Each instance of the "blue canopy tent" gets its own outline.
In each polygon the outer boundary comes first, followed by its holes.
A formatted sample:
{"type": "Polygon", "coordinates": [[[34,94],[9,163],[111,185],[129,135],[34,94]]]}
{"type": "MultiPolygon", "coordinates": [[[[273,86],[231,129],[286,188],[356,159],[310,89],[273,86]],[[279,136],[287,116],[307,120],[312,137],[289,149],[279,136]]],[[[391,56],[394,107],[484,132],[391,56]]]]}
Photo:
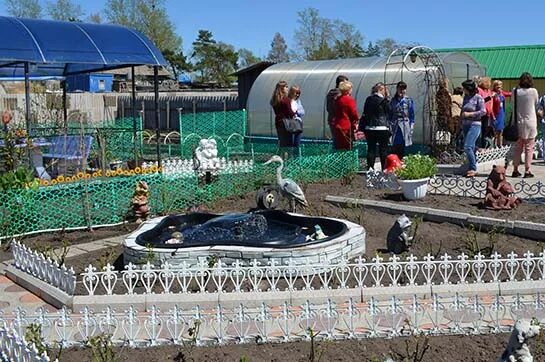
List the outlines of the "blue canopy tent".
{"type": "MultiPolygon", "coordinates": [[[[131,67],[134,80],[134,67],[140,65],[150,65],[154,67],[155,110],[157,139],[159,139],[158,68],[166,65],[166,61],[155,45],[144,35],[132,29],[116,25],[109,25],[16,18],[0,16],[0,79],[4,78],[25,77],[26,113],[27,130],[30,130],[30,78],[49,76],[64,76],[84,73],[88,73],[127,67],[131,67]]],[[[134,132],[136,132],[135,87],[133,80],[133,106],[134,132]]],[[[161,164],[159,142],[157,148],[158,163],[161,164]]],[[[66,100],[66,89],[63,83],[63,100],[66,100]]]]}

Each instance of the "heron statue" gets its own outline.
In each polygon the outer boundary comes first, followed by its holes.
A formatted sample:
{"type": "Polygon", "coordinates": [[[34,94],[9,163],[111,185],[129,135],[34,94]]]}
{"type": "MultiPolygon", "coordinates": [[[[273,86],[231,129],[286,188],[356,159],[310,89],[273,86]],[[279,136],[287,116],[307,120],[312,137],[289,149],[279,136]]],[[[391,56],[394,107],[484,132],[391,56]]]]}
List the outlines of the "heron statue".
{"type": "Polygon", "coordinates": [[[277,182],[281,195],[287,198],[289,201],[291,212],[296,212],[296,206],[300,205],[304,207],[308,207],[308,203],[302,190],[298,184],[294,181],[290,179],[284,179],[282,176],[282,172],[284,165],[283,159],[279,156],[275,155],[265,163],[265,165],[273,162],[277,162],[280,164],[276,170],[277,182]]]}

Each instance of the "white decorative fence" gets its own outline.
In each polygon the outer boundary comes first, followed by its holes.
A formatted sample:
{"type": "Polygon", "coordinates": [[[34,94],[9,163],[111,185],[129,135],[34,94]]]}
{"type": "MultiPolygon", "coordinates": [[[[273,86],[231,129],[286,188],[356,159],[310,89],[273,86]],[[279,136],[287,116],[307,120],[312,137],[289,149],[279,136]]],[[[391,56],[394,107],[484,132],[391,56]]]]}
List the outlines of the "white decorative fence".
{"type": "Polygon", "coordinates": [[[430,254],[420,259],[411,254],[404,259],[396,255],[389,257],[387,262],[379,255],[367,262],[363,257],[350,261],[342,258],[340,263],[332,263],[325,259],[319,263],[307,263],[303,265],[288,262],[282,265],[274,259],[267,265],[261,265],[256,259],[247,265],[237,260],[228,266],[219,260],[212,266],[204,259],[196,265],[181,264],[175,268],[167,263],[160,268],[148,263],[142,266],[128,264],[123,271],[117,271],[110,265],[105,266],[101,272],[90,264],[80,276],[87,295],[106,294],[173,294],[278,291],[345,289],[352,288],[368,288],[388,286],[396,287],[426,285],[462,285],[480,283],[492,283],[520,281],[545,280],[545,252],[536,256],[528,251],[521,258],[513,252],[504,257],[497,253],[487,257],[479,253],[472,258],[465,254],[454,256],[445,254],[436,259],[430,254]]]}
{"type": "MultiPolygon", "coordinates": [[[[196,167],[193,160],[185,159],[168,159],[162,162],[163,174],[167,175],[186,174],[195,174],[195,172],[203,173],[205,171],[210,171],[214,174],[245,173],[253,172],[253,160],[237,160],[233,161],[220,158],[218,164],[213,168],[208,168],[196,167]]],[[[156,167],[158,163],[155,161],[143,163],[143,168],[156,167]]]]}
{"type": "Polygon", "coordinates": [[[545,301],[542,295],[504,297],[497,295],[488,297],[478,296],[467,298],[455,294],[444,298],[433,293],[428,300],[414,296],[403,300],[394,296],[386,301],[379,301],[373,298],[361,301],[349,300],[341,305],[328,300],[321,304],[306,303],[295,306],[285,303],[281,305],[270,306],[263,303],[260,307],[248,308],[243,304],[231,309],[224,308],[220,305],[213,309],[203,309],[197,306],[190,310],[183,310],[176,306],[165,312],[153,306],[148,312],[137,312],[132,306],[123,312],[116,312],[109,307],[98,314],[86,307],[79,314],[71,314],[65,309],[49,314],[42,309],[28,316],[23,310],[17,309],[13,314],[0,319],[0,323],[22,334],[29,323],[41,323],[44,340],[49,344],[81,345],[90,338],[99,334],[110,335],[113,343],[135,346],[151,346],[166,343],[178,344],[191,341],[198,345],[235,342],[240,343],[252,341],[277,342],[309,339],[309,327],[319,338],[332,339],[381,337],[392,337],[422,332],[430,335],[449,334],[478,334],[504,332],[509,330],[516,320],[534,318],[543,323],[545,316],[545,301]]]}
{"type": "Polygon", "coordinates": [[[48,362],[51,360],[44,351],[41,355],[33,344],[28,344],[23,337],[24,333],[19,334],[14,330],[4,327],[0,327],[0,360],[8,362],[48,362]]]}
{"type": "Polygon", "coordinates": [[[73,268],[68,269],[65,265],[60,266],[54,261],[46,257],[41,253],[34,251],[22,244],[14,240],[11,245],[15,267],[63,291],[69,295],[73,295],[75,290],[76,282],[76,275],[73,268]]]}

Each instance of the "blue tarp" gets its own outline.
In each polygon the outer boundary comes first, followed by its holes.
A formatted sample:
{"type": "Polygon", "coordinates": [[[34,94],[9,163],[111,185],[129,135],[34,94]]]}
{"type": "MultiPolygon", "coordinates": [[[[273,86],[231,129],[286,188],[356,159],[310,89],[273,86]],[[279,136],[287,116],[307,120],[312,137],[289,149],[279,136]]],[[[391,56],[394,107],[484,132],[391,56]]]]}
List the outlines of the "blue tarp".
{"type": "Polygon", "coordinates": [[[60,76],[119,68],[135,65],[156,65],[163,66],[167,64],[161,53],[151,41],[142,34],[132,29],[115,25],[91,24],[87,23],[0,17],[0,77],[18,77],[24,75],[24,62],[32,63],[30,70],[30,76],[60,76]]]}

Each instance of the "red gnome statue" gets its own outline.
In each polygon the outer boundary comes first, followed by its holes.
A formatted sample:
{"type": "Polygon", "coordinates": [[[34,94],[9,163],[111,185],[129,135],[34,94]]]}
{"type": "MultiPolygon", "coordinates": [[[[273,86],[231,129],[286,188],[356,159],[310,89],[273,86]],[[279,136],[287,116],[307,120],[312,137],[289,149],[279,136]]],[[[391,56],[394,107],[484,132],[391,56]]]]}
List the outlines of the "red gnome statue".
{"type": "Polygon", "coordinates": [[[511,184],[506,179],[505,175],[506,171],[504,167],[494,165],[492,170],[488,178],[484,205],[487,209],[500,210],[509,210],[517,207],[521,203],[521,199],[514,195],[514,190],[511,184]]]}
{"type": "Polygon", "coordinates": [[[141,223],[146,220],[149,214],[148,200],[149,194],[149,187],[145,181],[139,181],[136,186],[132,199],[132,211],[137,223],[141,223]]]}

